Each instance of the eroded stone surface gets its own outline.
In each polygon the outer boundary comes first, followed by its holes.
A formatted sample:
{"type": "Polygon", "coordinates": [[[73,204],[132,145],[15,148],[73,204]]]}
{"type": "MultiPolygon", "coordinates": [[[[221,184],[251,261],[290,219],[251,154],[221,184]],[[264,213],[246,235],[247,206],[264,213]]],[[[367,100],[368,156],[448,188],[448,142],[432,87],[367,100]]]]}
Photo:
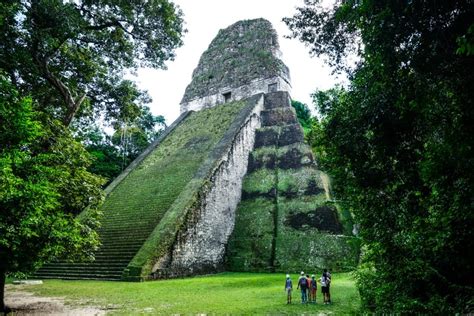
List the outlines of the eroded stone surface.
{"type": "Polygon", "coordinates": [[[279,49],[278,37],[270,22],[264,19],[240,21],[220,31],[203,54],[196,69],[193,73],[192,81],[187,87],[181,103],[181,112],[210,107],[227,102],[243,99],[258,93],[266,93],[274,91],[291,91],[289,71],[280,58],[281,53],[279,49]]]}

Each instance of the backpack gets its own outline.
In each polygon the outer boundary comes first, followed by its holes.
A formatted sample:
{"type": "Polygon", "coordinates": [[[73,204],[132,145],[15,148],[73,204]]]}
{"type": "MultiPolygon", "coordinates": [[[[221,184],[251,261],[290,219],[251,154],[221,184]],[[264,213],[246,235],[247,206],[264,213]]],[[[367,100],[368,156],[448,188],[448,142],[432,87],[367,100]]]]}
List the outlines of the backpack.
{"type": "Polygon", "coordinates": [[[317,285],[316,280],[312,279],[311,282],[311,287],[312,289],[316,289],[317,287],[317,285]]]}
{"type": "Polygon", "coordinates": [[[306,288],[308,286],[306,277],[302,277],[300,280],[300,285],[302,288],[306,288]]]}
{"type": "Polygon", "coordinates": [[[326,287],[327,285],[327,278],[324,274],[321,278],[321,285],[322,287],[326,287]]]}

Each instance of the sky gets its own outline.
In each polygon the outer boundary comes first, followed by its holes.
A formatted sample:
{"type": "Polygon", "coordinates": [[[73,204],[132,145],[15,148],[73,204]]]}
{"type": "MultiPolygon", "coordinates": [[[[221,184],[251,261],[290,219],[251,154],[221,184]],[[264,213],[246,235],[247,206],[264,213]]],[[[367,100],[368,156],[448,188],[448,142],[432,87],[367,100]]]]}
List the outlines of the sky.
{"type": "Polygon", "coordinates": [[[303,0],[171,0],[180,7],[184,15],[185,27],[188,31],[183,38],[184,45],[176,50],[176,57],[174,61],[167,62],[167,70],[139,69],[134,79],[141,89],[146,89],[154,101],[149,105],[153,114],[165,116],[168,126],[179,116],[179,104],[185,91],[186,86],[191,82],[192,72],[197,67],[199,59],[219,30],[225,28],[238,21],[245,19],[264,18],[270,21],[277,32],[279,37],[280,49],[283,55],[282,60],[289,68],[292,81],[291,98],[307,104],[313,109],[310,94],[317,89],[326,90],[343,80],[331,74],[331,69],[316,57],[310,57],[308,48],[297,40],[283,37],[291,33],[281,18],[292,16],[296,11],[295,7],[303,5],[303,0]]]}

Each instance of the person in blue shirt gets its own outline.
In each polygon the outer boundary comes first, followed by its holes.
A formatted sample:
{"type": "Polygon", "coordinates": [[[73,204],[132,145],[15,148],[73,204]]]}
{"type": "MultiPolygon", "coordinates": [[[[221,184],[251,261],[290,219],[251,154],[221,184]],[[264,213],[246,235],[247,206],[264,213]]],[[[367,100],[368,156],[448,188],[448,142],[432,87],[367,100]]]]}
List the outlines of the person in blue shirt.
{"type": "Polygon", "coordinates": [[[285,290],[287,294],[287,304],[291,304],[292,296],[292,290],[293,286],[292,285],[292,281],[289,274],[287,274],[286,277],[285,286],[285,290]]]}

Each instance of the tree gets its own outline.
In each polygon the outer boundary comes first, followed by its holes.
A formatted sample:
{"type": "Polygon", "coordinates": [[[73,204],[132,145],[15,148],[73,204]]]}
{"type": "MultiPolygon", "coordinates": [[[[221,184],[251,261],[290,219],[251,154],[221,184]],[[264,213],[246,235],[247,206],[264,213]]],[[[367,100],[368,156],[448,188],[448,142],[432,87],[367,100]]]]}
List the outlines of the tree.
{"type": "Polygon", "coordinates": [[[292,107],[295,109],[298,120],[301,125],[306,133],[311,127],[312,123],[312,119],[311,114],[309,107],[305,104],[295,100],[292,100],[291,103],[292,107]]]}
{"type": "Polygon", "coordinates": [[[99,189],[103,180],[86,170],[90,162],[89,156],[80,143],[74,140],[61,123],[33,110],[31,98],[21,98],[13,86],[4,75],[0,75],[0,256],[0,313],[5,310],[4,299],[5,274],[15,272],[30,272],[46,261],[62,257],[91,257],[99,242],[95,230],[99,214],[98,207],[103,197],[103,192],[99,189]],[[88,211],[76,216],[87,207],[88,211]]]}
{"type": "Polygon", "coordinates": [[[87,151],[92,155],[93,159],[91,164],[88,170],[107,179],[106,186],[117,176],[152,142],[159,137],[166,127],[165,120],[161,115],[155,116],[145,107],[143,112],[134,122],[120,125],[115,127],[115,133],[111,136],[105,133],[101,127],[96,124],[79,130],[78,137],[84,144],[87,151]]]}
{"type": "Polygon", "coordinates": [[[360,225],[360,235],[366,244],[365,259],[358,272],[358,284],[364,309],[379,313],[469,313],[474,309],[474,273],[472,257],[467,249],[473,249],[473,235],[474,215],[472,211],[474,191],[473,134],[474,130],[474,59],[471,53],[474,1],[343,1],[330,8],[323,7],[316,0],[307,0],[294,16],[285,20],[294,36],[309,45],[311,52],[318,56],[326,56],[336,71],[346,71],[351,83],[346,89],[315,93],[316,104],[323,118],[321,144],[324,153],[322,162],[331,174],[337,199],[351,209],[360,225]],[[359,61],[353,66],[347,59],[356,55],[359,61]]]}
{"type": "Polygon", "coordinates": [[[117,121],[136,118],[140,111],[140,105],[135,101],[142,101],[142,94],[131,81],[122,79],[125,71],[142,66],[161,68],[165,67],[165,61],[174,58],[174,49],[182,44],[181,37],[184,31],[181,11],[167,0],[143,1],[118,1],[114,0],[96,1],[32,0],[26,1],[12,0],[0,4],[0,67],[6,71],[11,81],[23,95],[29,95],[36,101],[35,105],[42,111],[61,121],[65,126],[69,126],[75,117],[97,118],[101,116],[107,120],[117,121]]]}

